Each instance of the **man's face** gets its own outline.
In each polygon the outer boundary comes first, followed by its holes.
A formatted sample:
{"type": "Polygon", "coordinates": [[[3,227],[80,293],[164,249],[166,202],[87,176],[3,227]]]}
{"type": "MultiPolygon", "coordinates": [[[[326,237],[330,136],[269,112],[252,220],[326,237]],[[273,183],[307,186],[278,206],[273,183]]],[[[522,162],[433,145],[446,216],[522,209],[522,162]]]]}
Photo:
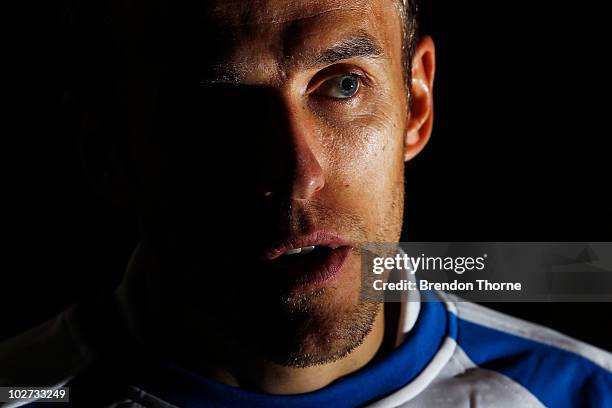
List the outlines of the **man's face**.
{"type": "MultiPolygon", "coordinates": [[[[131,88],[140,81],[142,90],[155,83],[149,119],[153,124],[146,137],[134,118],[139,167],[136,171],[142,194],[143,240],[156,251],[164,267],[161,279],[173,304],[180,303],[184,313],[200,316],[202,326],[212,326],[220,342],[237,343],[283,365],[306,366],[339,359],[360,344],[369,331],[381,305],[360,302],[360,242],[396,242],[402,226],[404,141],[408,114],[402,59],[402,29],[395,0],[344,1],[266,0],[212,0],[203,3],[191,22],[173,26],[173,33],[159,47],[164,58],[148,56],[132,66],[131,88]],[[297,247],[308,247],[300,254],[286,254],[297,247]]],[[[138,90],[127,92],[132,118],[147,114],[141,99],[151,98],[138,90]]]]}

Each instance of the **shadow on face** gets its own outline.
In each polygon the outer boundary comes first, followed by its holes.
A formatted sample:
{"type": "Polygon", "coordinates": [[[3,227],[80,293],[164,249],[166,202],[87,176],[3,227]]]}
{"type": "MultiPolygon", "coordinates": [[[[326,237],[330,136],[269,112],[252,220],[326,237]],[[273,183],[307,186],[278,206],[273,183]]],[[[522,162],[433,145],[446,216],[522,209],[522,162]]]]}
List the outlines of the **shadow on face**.
{"type": "Polygon", "coordinates": [[[206,1],[189,10],[168,4],[153,12],[155,19],[145,13],[126,14],[130,34],[125,42],[127,74],[122,85],[133,161],[126,165],[133,178],[143,227],[143,239],[160,257],[168,298],[188,303],[185,308],[202,311],[224,304],[216,310],[216,325],[235,327],[252,324],[251,332],[261,333],[260,342],[250,338],[244,341],[259,344],[280,361],[306,365],[337,358],[357,346],[369,331],[377,309],[358,301],[360,272],[358,244],[365,241],[397,241],[402,225],[404,137],[407,113],[400,21],[395,2],[387,0],[365,2],[269,0],[265,1],[206,1]],[[321,230],[333,235],[353,250],[334,282],[323,284],[305,293],[292,293],[275,280],[270,261],[262,262],[262,255],[280,241],[309,236],[321,230]],[[283,337],[271,334],[282,327],[283,337]],[[231,294],[218,288],[232,288],[231,294]]]}

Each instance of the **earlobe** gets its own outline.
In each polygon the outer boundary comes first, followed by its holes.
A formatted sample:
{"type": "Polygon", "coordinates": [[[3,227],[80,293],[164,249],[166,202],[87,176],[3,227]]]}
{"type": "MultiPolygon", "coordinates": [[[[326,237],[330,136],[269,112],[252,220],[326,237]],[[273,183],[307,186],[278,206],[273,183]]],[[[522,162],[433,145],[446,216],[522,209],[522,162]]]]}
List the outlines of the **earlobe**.
{"type": "Polygon", "coordinates": [[[428,36],[422,38],[416,48],[412,63],[411,90],[411,106],[405,138],[404,149],[404,161],[410,160],[423,150],[430,137],[433,125],[433,85],[435,70],[435,49],[433,40],[428,36]]]}

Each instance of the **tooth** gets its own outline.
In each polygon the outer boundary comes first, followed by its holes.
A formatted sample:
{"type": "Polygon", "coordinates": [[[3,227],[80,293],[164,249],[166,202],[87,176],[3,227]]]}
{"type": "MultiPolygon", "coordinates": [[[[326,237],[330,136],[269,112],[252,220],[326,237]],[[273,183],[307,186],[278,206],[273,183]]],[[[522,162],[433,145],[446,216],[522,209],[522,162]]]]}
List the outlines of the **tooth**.
{"type": "Polygon", "coordinates": [[[301,248],[301,252],[302,254],[306,254],[312,252],[315,248],[315,246],[309,246],[301,248]]]}
{"type": "Polygon", "coordinates": [[[298,254],[302,252],[302,248],[297,248],[288,251],[283,254],[286,255],[293,255],[298,254]]]}

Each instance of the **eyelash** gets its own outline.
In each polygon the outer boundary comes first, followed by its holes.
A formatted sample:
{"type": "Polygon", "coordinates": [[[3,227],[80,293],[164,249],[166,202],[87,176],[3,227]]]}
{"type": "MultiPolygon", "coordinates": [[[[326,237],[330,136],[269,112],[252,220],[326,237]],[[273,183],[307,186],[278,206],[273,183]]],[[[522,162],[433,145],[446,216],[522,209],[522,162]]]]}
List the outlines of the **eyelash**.
{"type": "Polygon", "coordinates": [[[313,78],[317,85],[311,92],[313,94],[327,81],[339,76],[352,76],[358,79],[360,83],[356,94],[348,98],[336,98],[323,95],[318,95],[316,96],[339,103],[345,104],[350,103],[363,92],[363,87],[371,87],[371,81],[367,75],[363,71],[341,65],[331,67],[320,72],[313,78]],[[315,79],[319,76],[323,78],[320,80],[315,79]]]}

